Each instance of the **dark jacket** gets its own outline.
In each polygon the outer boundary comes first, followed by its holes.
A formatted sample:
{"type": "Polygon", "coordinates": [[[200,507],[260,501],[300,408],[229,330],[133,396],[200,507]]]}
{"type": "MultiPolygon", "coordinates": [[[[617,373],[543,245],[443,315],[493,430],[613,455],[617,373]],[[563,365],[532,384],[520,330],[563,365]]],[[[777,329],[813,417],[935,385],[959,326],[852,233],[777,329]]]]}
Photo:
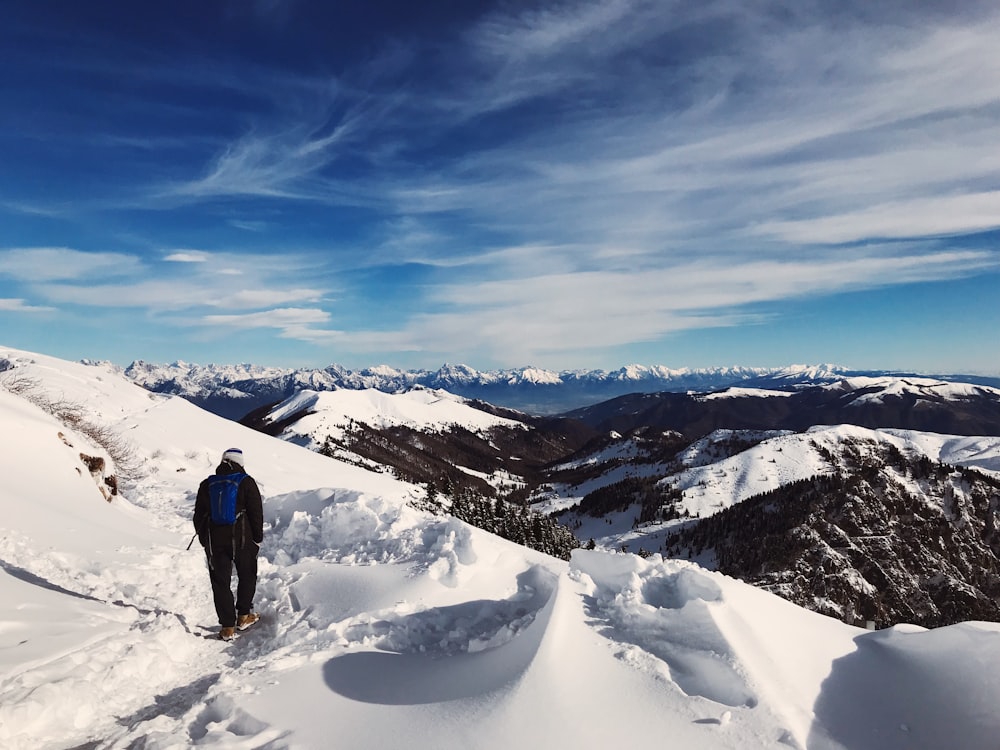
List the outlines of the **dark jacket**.
{"type": "MultiPolygon", "coordinates": [[[[238,486],[236,511],[239,515],[235,524],[231,526],[220,526],[212,524],[210,519],[209,478],[204,479],[199,487],[196,500],[193,522],[201,544],[208,549],[227,547],[231,545],[234,549],[242,549],[250,540],[259,546],[263,539],[263,519],[262,500],[259,489],[254,479],[248,475],[243,478],[238,486]]],[[[242,468],[224,460],[216,469],[216,475],[226,475],[242,472],[242,468]]]]}

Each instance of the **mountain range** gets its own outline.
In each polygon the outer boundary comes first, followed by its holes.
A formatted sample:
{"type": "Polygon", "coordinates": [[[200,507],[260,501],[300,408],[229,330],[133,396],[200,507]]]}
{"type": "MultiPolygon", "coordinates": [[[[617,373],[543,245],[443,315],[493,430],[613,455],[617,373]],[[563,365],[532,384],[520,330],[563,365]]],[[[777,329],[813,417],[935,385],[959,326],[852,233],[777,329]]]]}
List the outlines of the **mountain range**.
{"type": "MultiPolygon", "coordinates": [[[[605,401],[614,397],[636,393],[711,391],[738,385],[760,388],[785,388],[804,383],[826,383],[853,376],[880,376],[890,374],[882,371],[859,371],[833,365],[799,365],[781,368],[734,367],[698,369],[632,365],[613,370],[566,370],[558,372],[531,367],[482,371],[463,365],[445,365],[437,370],[402,370],[385,366],[351,370],[335,364],[321,369],[294,369],[251,365],[200,365],[181,362],[159,365],[136,360],[123,371],[128,378],[152,391],[183,396],[197,405],[235,420],[259,407],[283,400],[302,390],[327,391],[339,389],[359,390],[374,389],[393,394],[418,386],[448,391],[453,394],[535,414],[553,414],[605,401]]],[[[1000,378],[953,375],[936,377],[943,380],[1000,386],[1000,378]]]]}

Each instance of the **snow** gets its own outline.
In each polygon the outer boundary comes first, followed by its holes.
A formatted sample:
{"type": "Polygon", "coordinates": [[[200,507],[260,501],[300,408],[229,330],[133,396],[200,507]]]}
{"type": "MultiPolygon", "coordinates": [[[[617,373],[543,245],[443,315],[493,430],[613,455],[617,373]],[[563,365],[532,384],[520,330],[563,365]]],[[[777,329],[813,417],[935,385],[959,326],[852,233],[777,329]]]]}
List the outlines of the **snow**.
{"type": "Polygon", "coordinates": [[[730,387],[724,390],[698,396],[699,400],[708,401],[729,398],[758,398],[781,397],[788,397],[795,394],[791,391],[782,391],[752,388],[734,387],[730,387]]]}
{"type": "Polygon", "coordinates": [[[553,467],[555,471],[560,471],[574,469],[581,467],[622,462],[634,458],[639,455],[639,447],[633,439],[623,439],[619,433],[611,432],[609,436],[614,442],[599,450],[580,458],[564,462],[553,467]]]}
{"type": "Polygon", "coordinates": [[[915,396],[922,399],[945,400],[958,400],[989,396],[995,400],[1000,400],[1000,389],[984,386],[965,383],[953,383],[930,378],[910,377],[871,377],[857,376],[843,379],[839,382],[828,387],[846,391],[868,389],[873,391],[860,396],[849,402],[853,406],[859,406],[870,403],[881,403],[888,397],[915,396]]]}
{"type": "MultiPolygon", "coordinates": [[[[695,465],[665,481],[684,492],[683,508],[693,515],[704,517],[755,495],[774,490],[789,483],[829,472],[830,468],[812,443],[837,442],[847,427],[839,426],[802,434],[782,434],[764,441],[728,458],[703,465],[695,465]]],[[[719,431],[726,435],[730,431],[719,431]]]]}
{"type": "Polygon", "coordinates": [[[511,385],[523,383],[539,385],[560,385],[562,381],[558,373],[537,368],[528,367],[521,370],[508,376],[507,381],[511,385]]]}
{"type": "Polygon", "coordinates": [[[896,438],[897,446],[910,453],[927,455],[932,460],[954,465],[967,466],[1000,475],[1000,438],[985,436],[953,436],[913,431],[888,429],[879,431],[880,434],[896,438]]]}
{"type": "MultiPolygon", "coordinates": [[[[576,486],[557,484],[535,507],[548,512],[571,510],[590,492],[628,477],[668,476],[661,481],[684,493],[677,510],[702,519],[748,498],[800,480],[806,480],[833,470],[817,447],[836,453],[844,441],[887,442],[907,454],[955,465],[972,467],[1000,477],[1000,436],[956,436],[897,429],[871,429],[850,425],[816,426],[803,433],[755,430],[717,430],[691,444],[675,457],[680,466],[659,463],[618,465],[615,458],[627,458],[635,452],[631,441],[617,442],[588,457],[564,465],[569,467],[608,462],[609,470],[576,486]]],[[[574,525],[577,536],[584,540],[593,538],[598,546],[609,549],[658,550],[667,534],[686,522],[683,518],[661,523],[635,525],[640,512],[637,504],[621,512],[607,514],[599,518],[572,513],[561,520],[574,525]]],[[[714,561],[708,552],[699,562],[713,568],[714,561]]]]}
{"type": "MultiPolygon", "coordinates": [[[[51,393],[81,402],[90,418],[112,426],[132,442],[146,469],[108,503],[77,455],[101,449],[34,405],[0,387],[0,416],[9,436],[0,452],[0,742],[5,749],[108,748],[463,748],[659,746],[686,748],[994,748],[1000,724],[995,708],[1000,698],[1000,624],[966,623],[928,632],[908,625],[873,633],[844,625],[687,561],[579,550],[568,563],[519,547],[446,516],[434,517],[408,505],[421,490],[388,476],[346,465],[201,411],[181,399],[152,396],[107,366],[76,364],[0,347],[0,353],[51,393]],[[265,497],[266,528],[255,604],[263,620],[231,645],[211,638],[214,616],[203,555],[188,545],[194,490],[225,448],[241,446],[265,497]]],[[[946,454],[988,455],[992,447],[943,439],[932,447],[946,454]]],[[[916,444],[929,438],[895,434],[893,439],[916,444]]]]}
{"type": "Polygon", "coordinates": [[[523,423],[493,415],[468,405],[467,400],[441,390],[417,388],[403,393],[389,394],[375,389],[320,392],[303,390],[273,408],[268,415],[270,422],[278,422],[299,412],[311,412],[285,429],[284,437],[291,439],[298,437],[301,444],[319,446],[329,434],[339,438],[351,420],[361,422],[377,429],[404,426],[423,431],[439,431],[458,425],[475,432],[483,433],[496,426],[523,428],[523,423]]]}

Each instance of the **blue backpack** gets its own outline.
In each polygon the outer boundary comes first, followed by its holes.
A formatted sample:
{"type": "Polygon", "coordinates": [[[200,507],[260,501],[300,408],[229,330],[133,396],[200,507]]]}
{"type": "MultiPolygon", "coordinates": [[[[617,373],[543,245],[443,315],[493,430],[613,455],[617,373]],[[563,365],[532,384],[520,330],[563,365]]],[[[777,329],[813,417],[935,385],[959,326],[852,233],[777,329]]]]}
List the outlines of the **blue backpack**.
{"type": "Polygon", "coordinates": [[[210,478],[208,487],[209,491],[211,522],[216,525],[234,525],[239,515],[236,510],[238,489],[241,481],[248,475],[244,473],[234,473],[226,475],[215,475],[210,478]]]}

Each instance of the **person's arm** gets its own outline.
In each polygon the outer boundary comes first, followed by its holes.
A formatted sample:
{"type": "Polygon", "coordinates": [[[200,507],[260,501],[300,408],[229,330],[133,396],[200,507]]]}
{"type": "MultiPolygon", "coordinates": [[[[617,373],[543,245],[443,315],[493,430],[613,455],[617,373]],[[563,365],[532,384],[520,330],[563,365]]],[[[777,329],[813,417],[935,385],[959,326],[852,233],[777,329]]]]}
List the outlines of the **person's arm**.
{"type": "Polygon", "coordinates": [[[204,548],[207,544],[209,531],[209,496],[207,479],[200,484],[197,494],[193,519],[194,528],[199,537],[199,541],[204,548]]]}
{"type": "Polygon", "coordinates": [[[248,475],[241,483],[240,489],[244,494],[244,506],[253,541],[259,546],[263,540],[263,517],[262,500],[258,486],[253,478],[248,475]]]}

